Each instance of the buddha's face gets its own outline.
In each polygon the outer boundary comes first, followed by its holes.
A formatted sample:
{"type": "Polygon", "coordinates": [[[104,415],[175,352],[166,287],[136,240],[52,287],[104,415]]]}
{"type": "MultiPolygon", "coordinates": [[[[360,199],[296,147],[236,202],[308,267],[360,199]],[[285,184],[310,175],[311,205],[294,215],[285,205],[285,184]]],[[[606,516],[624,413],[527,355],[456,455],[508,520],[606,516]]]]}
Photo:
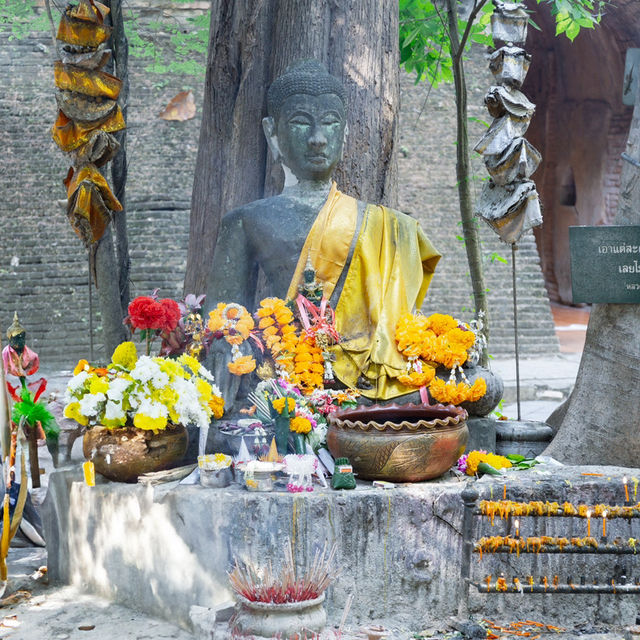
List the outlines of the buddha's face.
{"type": "Polygon", "coordinates": [[[282,104],[276,125],[277,144],[282,157],[282,161],[292,172],[298,180],[325,180],[330,177],[342,154],[346,122],[344,106],[339,97],[334,94],[323,94],[318,96],[301,94],[288,97],[282,104]]]}

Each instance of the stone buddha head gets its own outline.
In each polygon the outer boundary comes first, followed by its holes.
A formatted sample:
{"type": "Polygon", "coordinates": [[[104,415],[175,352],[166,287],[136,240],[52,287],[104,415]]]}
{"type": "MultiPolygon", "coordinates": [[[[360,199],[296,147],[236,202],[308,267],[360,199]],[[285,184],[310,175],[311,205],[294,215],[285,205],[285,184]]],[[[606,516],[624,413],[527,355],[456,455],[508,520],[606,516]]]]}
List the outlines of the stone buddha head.
{"type": "Polygon", "coordinates": [[[268,117],[263,119],[263,128],[274,159],[282,163],[285,174],[285,186],[301,181],[324,181],[328,180],[342,156],[342,150],[347,129],[346,122],[346,100],[343,87],[339,80],[328,73],[326,67],[317,60],[309,59],[293,63],[276,79],[268,90],[267,99],[268,117]]]}

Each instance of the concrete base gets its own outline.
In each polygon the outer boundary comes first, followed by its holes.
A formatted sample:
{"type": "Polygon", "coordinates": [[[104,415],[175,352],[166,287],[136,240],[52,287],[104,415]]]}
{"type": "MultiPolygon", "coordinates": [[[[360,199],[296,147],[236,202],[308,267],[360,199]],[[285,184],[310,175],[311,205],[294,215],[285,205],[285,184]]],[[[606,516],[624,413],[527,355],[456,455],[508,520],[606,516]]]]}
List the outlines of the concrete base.
{"type": "MultiPolygon", "coordinates": [[[[189,628],[191,606],[213,607],[231,598],[226,574],[235,557],[250,557],[258,561],[278,563],[287,538],[293,539],[298,564],[308,565],[325,540],[336,541],[342,574],[327,592],[326,607],[330,624],[339,621],[349,594],[354,594],[349,623],[382,621],[418,630],[457,614],[463,591],[460,578],[462,505],[460,494],[465,483],[454,477],[382,491],[362,482],[355,491],[318,490],[304,494],[252,494],[236,486],[220,490],[171,484],[152,487],[107,483],[91,488],[82,483],[78,472],[62,471],[52,474],[43,511],[49,549],[49,577],[126,604],[189,628]]],[[[508,499],[624,504],[622,475],[640,477],[640,470],[551,466],[526,472],[509,471],[504,479],[485,477],[476,484],[483,498],[502,498],[505,483],[508,499]],[[593,471],[604,473],[602,477],[580,475],[593,471]]],[[[634,624],[637,611],[637,597],[479,594],[471,590],[470,612],[503,619],[538,618],[567,627],[587,620],[618,624],[634,624]]],[[[481,561],[474,555],[471,574],[480,582],[487,575],[547,576],[550,585],[554,576],[579,582],[581,576],[606,582],[621,568],[629,576],[640,575],[640,556],[524,555],[518,557],[485,555],[481,561]]],[[[587,535],[584,519],[523,518],[520,525],[522,535],[587,535]]],[[[640,537],[640,520],[631,523],[612,520],[606,524],[610,537],[640,537]]],[[[507,523],[497,520],[493,528],[485,518],[476,518],[474,537],[505,534],[507,523]]],[[[596,536],[601,523],[594,518],[591,526],[596,536]]]]}

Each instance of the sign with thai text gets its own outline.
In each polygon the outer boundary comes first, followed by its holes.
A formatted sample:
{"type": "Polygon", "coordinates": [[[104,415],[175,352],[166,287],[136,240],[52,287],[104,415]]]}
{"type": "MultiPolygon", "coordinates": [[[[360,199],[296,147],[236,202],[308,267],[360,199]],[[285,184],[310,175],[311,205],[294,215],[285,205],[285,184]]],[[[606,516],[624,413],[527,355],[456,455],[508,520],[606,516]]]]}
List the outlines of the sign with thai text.
{"type": "Polygon", "coordinates": [[[572,287],[574,303],[621,303],[640,304],[640,225],[625,225],[623,226],[570,226],[569,228],[572,287]]]}

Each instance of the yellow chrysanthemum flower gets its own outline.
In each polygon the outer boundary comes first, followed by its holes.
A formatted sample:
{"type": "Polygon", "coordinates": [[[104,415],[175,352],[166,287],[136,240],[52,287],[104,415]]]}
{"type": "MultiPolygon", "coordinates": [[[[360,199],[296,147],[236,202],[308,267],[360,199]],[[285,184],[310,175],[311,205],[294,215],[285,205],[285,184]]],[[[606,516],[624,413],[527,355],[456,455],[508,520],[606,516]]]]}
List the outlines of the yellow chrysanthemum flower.
{"type": "Polygon", "coordinates": [[[219,419],[222,417],[224,410],[224,399],[219,396],[213,395],[209,401],[208,406],[212,412],[212,414],[215,419],[219,419]]]}
{"type": "Polygon", "coordinates": [[[129,340],[118,345],[114,351],[112,357],[112,364],[120,366],[129,371],[130,371],[135,367],[138,357],[136,347],[134,343],[129,340]]]}
{"type": "Polygon", "coordinates": [[[482,451],[473,451],[468,454],[467,461],[466,474],[472,476],[477,474],[478,465],[482,462],[489,464],[495,469],[508,468],[512,467],[512,463],[505,457],[494,454],[481,452],[482,451]]]}
{"type": "Polygon", "coordinates": [[[202,403],[207,404],[212,396],[212,388],[210,384],[203,379],[199,378],[195,378],[195,385],[200,397],[202,403]]]}
{"type": "Polygon", "coordinates": [[[94,374],[92,374],[89,379],[89,392],[92,394],[102,393],[106,394],[109,389],[109,383],[107,378],[98,376],[94,374]]]}
{"type": "Polygon", "coordinates": [[[142,413],[137,413],[134,417],[134,426],[139,429],[156,431],[164,429],[167,425],[167,418],[163,416],[153,418],[142,413]]]}
{"type": "Polygon", "coordinates": [[[308,419],[301,416],[296,416],[290,419],[290,429],[292,432],[304,434],[311,432],[312,427],[311,423],[308,419]]]}
{"type": "Polygon", "coordinates": [[[179,356],[178,361],[181,365],[188,367],[192,372],[194,374],[198,374],[200,370],[201,366],[200,362],[194,357],[185,353],[179,356]]]}
{"type": "Polygon", "coordinates": [[[78,374],[83,371],[88,371],[90,368],[88,361],[84,359],[80,359],[75,368],[73,372],[74,376],[78,374]]]}
{"type": "Polygon", "coordinates": [[[80,425],[85,426],[88,424],[88,418],[83,415],[80,410],[80,405],[78,401],[72,402],[65,406],[64,411],[64,416],[69,419],[73,420],[79,423],[80,425]]]}

